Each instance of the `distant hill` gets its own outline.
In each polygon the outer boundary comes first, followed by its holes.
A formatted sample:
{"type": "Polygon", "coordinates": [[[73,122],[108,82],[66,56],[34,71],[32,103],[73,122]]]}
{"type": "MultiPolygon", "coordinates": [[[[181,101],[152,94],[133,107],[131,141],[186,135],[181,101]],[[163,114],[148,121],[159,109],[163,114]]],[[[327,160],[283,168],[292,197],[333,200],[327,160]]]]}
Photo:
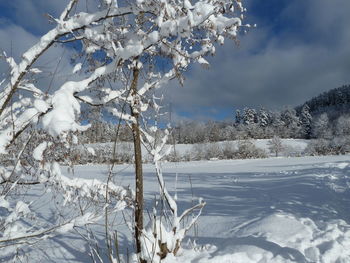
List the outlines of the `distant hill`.
{"type": "Polygon", "coordinates": [[[344,114],[350,113],[350,85],[345,85],[338,88],[332,89],[317,96],[307,101],[302,105],[296,107],[296,111],[299,113],[303,105],[307,104],[310,109],[310,113],[314,116],[324,113],[327,113],[330,119],[334,119],[344,114]]]}

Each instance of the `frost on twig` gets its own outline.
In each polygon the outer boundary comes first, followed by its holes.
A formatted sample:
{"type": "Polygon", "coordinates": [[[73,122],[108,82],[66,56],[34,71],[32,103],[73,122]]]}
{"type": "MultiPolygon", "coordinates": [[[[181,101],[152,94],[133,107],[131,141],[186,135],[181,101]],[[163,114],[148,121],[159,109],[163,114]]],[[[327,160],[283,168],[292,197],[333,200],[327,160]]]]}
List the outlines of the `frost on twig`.
{"type": "MultiPolygon", "coordinates": [[[[151,126],[150,130],[143,129],[144,141],[143,143],[148,150],[153,159],[155,166],[156,174],[160,191],[161,200],[165,200],[167,207],[163,208],[159,215],[154,207],[153,216],[148,226],[143,230],[142,243],[142,249],[140,257],[150,262],[156,262],[166,257],[168,253],[176,255],[180,248],[182,241],[187,233],[197,221],[206,203],[201,199],[199,199],[198,204],[192,206],[179,214],[178,206],[175,200],[168,190],[163,176],[162,165],[161,166],[162,159],[170,153],[173,147],[167,145],[170,133],[166,128],[163,135],[159,140],[156,138],[157,130],[156,126],[151,126]],[[166,216],[163,214],[168,208],[170,211],[170,215],[166,216]],[[185,222],[184,218],[190,218],[190,220],[185,222]]],[[[160,107],[155,105],[156,116],[159,116],[160,107]]],[[[152,104],[157,105],[156,99],[152,104]]]]}

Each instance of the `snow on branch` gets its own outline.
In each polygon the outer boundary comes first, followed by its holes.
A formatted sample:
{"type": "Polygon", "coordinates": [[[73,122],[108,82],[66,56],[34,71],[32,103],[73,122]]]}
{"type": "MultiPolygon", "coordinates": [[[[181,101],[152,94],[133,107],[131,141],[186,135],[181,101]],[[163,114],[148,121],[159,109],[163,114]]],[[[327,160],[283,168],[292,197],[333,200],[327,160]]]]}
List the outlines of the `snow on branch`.
{"type": "MultiPolygon", "coordinates": [[[[96,201],[100,198],[106,199],[106,194],[107,184],[97,179],[70,178],[62,174],[58,163],[54,162],[45,166],[45,170],[49,171],[49,176],[45,179],[44,179],[43,183],[47,183],[55,187],[60,188],[62,193],[64,193],[65,203],[70,203],[74,202],[79,198],[87,198],[96,201]]],[[[120,201],[124,203],[124,206],[130,206],[132,202],[134,193],[130,189],[119,186],[109,181],[107,193],[111,196],[120,201]]]]}
{"type": "Polygon", "coordinates": [[[17,65],[13,58],[7,58],[7,60],[10,64],[11,68],[11,76],[9,82],[2,92],[2,95],[0,99],[0,117],[10,101],[10,100],[16,91],[22,80],[31,67],[44,52],[63,36],[68,35],[77,30],[79,30],[105,19],[125,15],[134,12],[141,12],[133,6],[122,8],[115,8],[101,11],[93,14],[85,13],[80,13],[73,16],[66,20],[61,20],[65,19],[76,1],[72,0],[70,3],[61,15],[61,19],[56,22],[58,22],[57,26],[40,38],[39,42],[26,51],[22,56],[22,61],[17,65]]]}

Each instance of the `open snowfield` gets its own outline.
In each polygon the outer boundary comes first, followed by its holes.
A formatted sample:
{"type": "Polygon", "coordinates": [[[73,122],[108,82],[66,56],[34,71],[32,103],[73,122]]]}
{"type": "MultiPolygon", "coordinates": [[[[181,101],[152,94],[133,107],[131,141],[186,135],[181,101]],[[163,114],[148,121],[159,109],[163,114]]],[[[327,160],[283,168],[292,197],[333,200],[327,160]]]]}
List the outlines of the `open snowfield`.
{"type": "MultiPolygon", "coordinates": [[[[165,163],[163,167],[168,188],[174,194],[175,177],[178,176],[177,192],[180,209],[188,208],[192,201],[196,202],[201,196],[207,203],[195,231],[189,233],[190,241],[185,243],[177,258],[168,257],[164,262],[240,262],[244,263],[255,262],[350,262],[350,190],[350,156],[331,156],[325,157],[278,158],[247,160],[206,161],[182,163],[165,163]]],[[[82,237],[75,230],[50,239],[39,242],[24,260],[31,262],[90,262],[88,247],[82,237]]],[[[155,196],[158,192],[152,165],[146,165],[144,169],[145,174],[146,208],[150,209],[155,196]]],[[[75,176],[102,179],[106,177],[107,166],[75,166],[75,176]]],[[[120,165],[115,168],[115,182],[133,187],[133,166],[120,165]]],[[[119,236],[121,254],[126,254],[126,246],[132,246],[129,232],[122,218],[116,218],[119,236]]],[[[42,217],[50,221],[50,215],[56,212],[50,198],[51,193],[46,193],[35,206],[40,207],[42,217]]],[[[103,227],[96,226],[97,239],[103,245],[103,227]]],[[[28,198],[42,194],[39,188],[28,193],[28,198]]],[[[68,209],[62,217],[70,215],[68,209]]],[[[71,175],[63,168],[67,175],[71,175]]]]}

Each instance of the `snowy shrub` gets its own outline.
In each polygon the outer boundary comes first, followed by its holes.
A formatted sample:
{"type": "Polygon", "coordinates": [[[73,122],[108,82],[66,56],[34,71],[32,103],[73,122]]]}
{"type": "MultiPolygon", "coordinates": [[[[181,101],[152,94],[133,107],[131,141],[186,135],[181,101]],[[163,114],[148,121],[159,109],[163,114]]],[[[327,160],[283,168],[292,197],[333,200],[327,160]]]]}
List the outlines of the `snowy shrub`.
{"type": "Polygon", "coordinates": [[[180,153],[178,151],[174,150],[172,150],[165,158],[165,160],[172,162],[177,162],[181,161],[182,158],[181,157],[180,153]]]}
{"type": "Polygon", "coordinates": [[[205,144],[194,144],[190,152],[191,158],[191,160],[202,160],[206,159],[206,148],[205,144]]]}
{"type": "Polygon", "coordinates": [[[195,160],[193,158],[193,154],[192,150],[190,150],[186,151],[181,157],[181,160],[184,161],[191,161],[195,160]]]}
{"type": "Polygon", "coordinates": [[[350,152],[350,137],[344,136],[340,137],[336,137],[331,140],[323,139],[312,140],[308,145],[306,149],[305,148],[306,153],[310,154],[311,155],[329,155],[336,154],[334,155],[346,154],[350,152]]]}
{"type": "Polygon", "coordinates": [[[283,147],[282,154],[287,157],[301,157],[305,152],[306,151],[301,148],[296,146],[288,145],[284,145],[283,147]]]}
{"type": "Polygon", "coordinates": [[[201,144],[197,144],[193,145],[191,151],[185,154],[183,157],[186,160],[209,160],[214,158],[221,159],[237,159],[260,158],[266,158],[267,156],[266,152],[261,149],[256,147],[254,143],[250,141],[245,140],[243,141],[239,141],[237,146],[232,142],[215,143],[201,144]]]}
{"type": "Polygon", "coordinates": [[[234,159],[237,151],[236,148],[236,146],[231,142],[224,142],[222,145],[222,153],[224,158],[227,159],[234,159]]]}
{"type": "Polygon", "coordinates": [[[122,163],[132,163],[133,161],[133,156],[134,156],[132,144],[128,143],[122,143],[117,151],[117,157],[118,155],[120,159],[118,160],[122,163]]]}
{"type": "Polygon", "coordinates": [[[223,157],[222,151],[220,145],[219,145],[216,143],[208,143],[206,144],[197,144],[193,145],[191,150],[190,152],[191,158],[189,159],[194,160],[209,160],[213,158],[215,158],[222,159],[223,157]]]}
{"type": "Polygon", "coordinates": [[[316,139],[318,140],[314,140],[310,141],[305,150],[306,153],[310,155],[325,155],[330,154],[332,153],[332,149],[330,145],[330,141],[329,140],[321,139],[316,139]]]}
{"type": "Polygon", "coordinates": [[[260,158],[266,158],[267,156],[266,152],[263,150],[255,146],[255,145],[252,141],[246,140],[242,141],[239,141],[238,145],[238,149],[236,153],[236,157],[240,159],[260,158]]]}
{"type": "Polygon", "coordinates": [[[350,136],[340,136],[333,138],[330,142],[330,148],[331,148],[333,153],[336,154],[345,154],[350,152],[350,136]]]}
{"type": "MultiPolygon", "coordinates": [[[[87,145],[79,145],[72,148],[71,152],[72,152],[70,156],[73,164],[80,164],[95,163],[104,164],[119,163],[117,164],[124,163],[133,163],[133,153],[132,144],[125,142],[120,142],[122,143],[117,143],[114,147],[114,143],[106,143],[87,145]],[[113,150],[115,146],[115,151],[113,150]]],[[[65,163],[63,159],[61,163],[65,163]]]]}
{"type": "Polygon", "coordinates": [[[208,160],[215,158],[219,159],[223,159],[224,157],[222,150],[219,144],[217,143],[209,143],[204,145],[205,149],[204,158],[208,160]]]}

